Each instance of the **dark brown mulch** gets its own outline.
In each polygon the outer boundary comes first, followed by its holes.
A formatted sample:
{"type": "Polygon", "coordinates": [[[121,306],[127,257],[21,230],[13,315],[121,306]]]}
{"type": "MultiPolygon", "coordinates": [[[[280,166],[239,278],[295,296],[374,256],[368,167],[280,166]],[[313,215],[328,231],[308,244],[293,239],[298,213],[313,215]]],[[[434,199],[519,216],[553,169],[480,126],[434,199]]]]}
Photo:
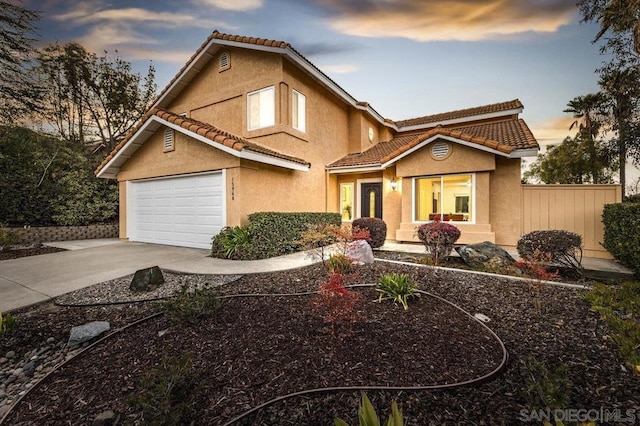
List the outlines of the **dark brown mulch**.
{"type": "MultiPolygon", "coordinates": [[[[140,412],[127,404],[127,396],[142,393],[139,378],[166,354],[174,356],[193,351],[190,374],[194,382],[181,401],[186,404],[184,420],[197,419],[194,424],[219,424],[268,399],[302,389],[330,385],[370,384],[409,385],[440,383],[472,377],[491,370],[496,361],[495,345],[477,325],[442,303],[426,296],[410,304],[408,312],[387,303],[379,305],[369,301],[376,296],[369,290],[364,290],[366,302],[361,307],[366,319],[334,335],[319,318],[311,314],[307,295],[294,298],[239,298],[226,301],[217,315],[193,328],[174,328],[165,317],[126,331],[60,370],[26,396],[6,424],[90,424],[97,413],[115,408],[124,423],[139,421],[140,412]],[[167,330],[160,338],[157,332],[167,330]]],[[[407,266],[378,263],[361,268],[361,282],[375,282],[380,274],[390,271],[409,273],[424,289],[453,301],[472,314],[481,313],[491,318],[488,325],[503,339],[511,356],[506,370],[493,381],[474,387],[454,390],[409,392],[369,391],[369,396],[381,412],[388,413],[391,399],[397,399],[409,425],[448,424],[517,424],[522,412],[541,402],[527,391],[527,382],[531,376],[526,366],[539,361],[551,371],[564,364],[568,367],[566,380],[571,384],[566,408],[608,408],[639,409],[640,380],[621,368],[622,362],[604,324],[587,307],[581,290],[551,287],[534,290],[527,283],[407,266]]],[[[359,395],[356,391],[292,398],[262,410],[241,424],[264,425],[330,425],[335,414],[354,422],[359,395]]],[[[319,265],[293,271],[247,276],[224,287],[227,293],[277,292],[314,290],[325,275],[319,265]]],[[[58,316],[58,322],[66,322],[65,311],[58,316]]]]}
{"type": "Polygon", "coordinates": [[[59,252],[62,251],[67,251],[64,249],[55,247],[41,246],[42,247],[19,248],[6,251],[4,250],[0,251],[0,261],[4,260],[15,259],[19,258],[59,252]]]}

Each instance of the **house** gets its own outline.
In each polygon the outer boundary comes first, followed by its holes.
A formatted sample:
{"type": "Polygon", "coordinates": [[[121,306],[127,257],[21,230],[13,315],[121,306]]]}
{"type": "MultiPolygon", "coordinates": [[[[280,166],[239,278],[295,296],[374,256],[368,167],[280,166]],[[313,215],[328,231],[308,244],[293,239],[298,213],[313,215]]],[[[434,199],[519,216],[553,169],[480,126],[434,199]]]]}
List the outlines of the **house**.
{"type": "Polygon", "coordinates": [[[461,229],[461,244],[489,240],[505,246],[514,246],[521,233],[521,196],[520,171],[521,157],[537,155],[539,145],[520,115],[524,106],[517,100],[399,121],[382,117],[369,103],[358,101],[286,42],[230,35],[214,31],[170,82],[141,121],[98,168],[97,177],[118,179],[120,195],[120,238],[135,241],[208,248],[213,235],[223,227],[246,223],[248,214],[260,211],[317,211],[340,212],[345,223],[359,217],[379,216],[387,223],[389,240],[415,241],[415,226],[437,218],[449,220],[461,229]]]}

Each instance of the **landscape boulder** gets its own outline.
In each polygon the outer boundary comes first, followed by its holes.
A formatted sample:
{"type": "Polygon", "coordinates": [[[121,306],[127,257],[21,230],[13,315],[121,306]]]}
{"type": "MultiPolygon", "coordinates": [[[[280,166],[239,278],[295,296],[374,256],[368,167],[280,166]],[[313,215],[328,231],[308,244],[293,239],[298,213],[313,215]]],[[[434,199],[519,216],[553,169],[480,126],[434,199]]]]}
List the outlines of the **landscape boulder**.
{"type": "Polygon", "coordinates": [[[348,257],[355,263],[362,264],[369,264],[373,263],[374,259],[372,248],[366,240],[357,240],[350,243],[347,248],[346,255],[348,257]]]}
{"type": "Polygon", "coordinates": [[[83,325],[77,326],[72,327],[68,343],[68,346],[75,346],[99,336],[106,331],[110,330],[110,323],[105,321],[94,321],[83,325]]]}
{"type": "Polygon", "coordinates": [[[494,271],[506,268],[510,268],[514,266],[515,261],[509,253],[500,247],[489,241],[454,248],[465,263],[474,268],[480,268],[485,270],[494,271]]]}
{"type": "Polygon", "coordinates": [[[156,289],[165,282],[162,272],[158,266],[154,266],[149,268],[138,270],[135,273],[130,285],[130,290],[134,292],[148,292],[156,289]]]}

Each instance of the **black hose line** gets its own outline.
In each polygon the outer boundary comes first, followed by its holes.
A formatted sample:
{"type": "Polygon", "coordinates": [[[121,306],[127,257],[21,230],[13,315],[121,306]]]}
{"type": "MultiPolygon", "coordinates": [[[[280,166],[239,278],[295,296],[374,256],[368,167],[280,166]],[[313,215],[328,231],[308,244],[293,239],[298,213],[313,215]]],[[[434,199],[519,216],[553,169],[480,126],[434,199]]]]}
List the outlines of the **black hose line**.
{"type": "MultiPolygon", "coordinates": [[[[437,295],[417,289],[416,292],[427,295],[446,303],[463,313],[486,329],[497,340],[502,352],[502,358],[500,364],[492,371],[478,378],[469,380],[441,385],[413,386],[365,386],[329,387],[309,389],[296,392],[278,397],[261,404],[247,411],[227,422],[223,426],[231,425],[266,407],[285,400],[299,396],[316,394],[372,390],[383,391],[430,391],[445,390],[460,387],[478,385],[491,380],[499,374],[506,366],[508,359],[508,353],[502,340],[487,326],[469,313],[453,303],[437,295]]],[[[21,396],[15,402],[0,420],[1,426],[4,422],[27,395],[41,384],[55,371],[87,353],[100,343],[132,327],[160,316],[165,312],[158,312],[126,325],[99,339],[52,369],[21,396]]],[[[218,297],[224,299],[246,297],[279,297],[302,296],[317,294],[317,290],[308,292],[292,293],[241,294],[225,295],[218,297]]],[[[357,284],[344,287],[347,288],[372,287],[376,284],[357,284]]],[[[106,306],[111,304],[105,303],[97,303],[89,305],[76,305],[81,307],[92,306],[106,306]]],[[[112,304],[123,304],[135,302],[116,302],[112,304]]],[[[158,299],[151,299],[146,301],[160,300],[158,299]]],[[[139,304],[144,301],[134,301],[139,304]]],[[[77,306],[75,305],[61,305],[65,306],[77,306]]]]}
{"type": "MultiPolygon", "coordinates": [[[[501,373],[506,366],[508,359],[508,353],[504,344],[497,334],[482,322],[458,306],[443,298],[425,291],[419,290],[415,290],[419,293],[433,297],[450,305],[463,313],[486,329],[496,340],[500,346],[502,353],[502,359],[498,366],[492,371],[478,378],[469,380],[441,385],[413,386],[367,386],[327,387],[303,390],[275,398],[257,406],[247,411],[227,422],[222,426],[230,426],[266,407],[291,398],[308,395],[316,394],[373,390],[374,391],[437,391],[468,386],[476,386],[491,380],[501,373]]],[[[346,287],[369,287],[374,285],[368,284],[361,284],[346,287]]]]}

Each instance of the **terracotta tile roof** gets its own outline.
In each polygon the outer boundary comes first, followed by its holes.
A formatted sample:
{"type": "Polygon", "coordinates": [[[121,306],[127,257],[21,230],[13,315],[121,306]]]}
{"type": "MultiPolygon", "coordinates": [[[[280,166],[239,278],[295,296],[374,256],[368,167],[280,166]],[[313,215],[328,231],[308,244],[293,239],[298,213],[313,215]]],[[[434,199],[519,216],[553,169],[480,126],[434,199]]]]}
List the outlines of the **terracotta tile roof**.
{"type": "Polygon", "coordinates": [[[145,115],[131,132],[115,148],[96,169],[95,173],[98,173],[131,139],[146,122],[154,115],[169,122],[206,138],[212,141],[233,149],[240,152],[245,150],[309,166],[311,164],[304,160],[283,154],[277,152],[247,140],[241,137],[215,127],[215,126],[189,118],[181,116],[171,112],[157,108],[153,108],[145,115]]]}
{"type": "Polygon", "coordinates": [[[330,168],[366,166],[377,166],[390,161],[424,141],[438,135],[451,137],[483,146],[508,154],[517,149],[536,149],[540,147],[525,122],[521,119],[507,120],[477,125],[449,128],[439,126],[431,129],[421,134],[401,134],[388,141],[379,143],[368,150],[361,153],[348,155],[328,166],[330,168]]]}
{"type": "Polygon", "coordinates": [[[435,123],[449,120],[488,114],[523,108],[522,103],[517,99],[514,100],[481,106],[425,116],[404,120],[394,121],[398,127],[404,127],[430,123],[435,123]]]}

